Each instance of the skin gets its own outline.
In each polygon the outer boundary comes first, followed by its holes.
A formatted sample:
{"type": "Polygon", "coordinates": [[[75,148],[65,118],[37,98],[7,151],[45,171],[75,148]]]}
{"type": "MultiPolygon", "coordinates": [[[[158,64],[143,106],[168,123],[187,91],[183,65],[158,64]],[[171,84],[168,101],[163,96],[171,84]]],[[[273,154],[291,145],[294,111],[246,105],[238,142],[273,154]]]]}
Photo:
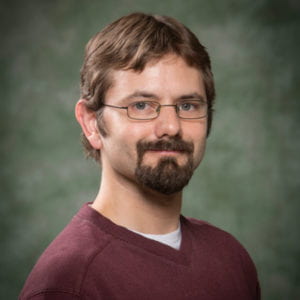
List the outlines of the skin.
{"type": "MultiPolygon", "coordinates": [[[[158,118],[147,121],[139,121],[128,119],[126,110],[122,110],[105,107],[103,113],[103,121],[108,134],[104,138],[99,132],[94,112],[88,110],[85,105],[86,100],[82,99],[77,102],[75,111],[76,117],[91,145],[96,149],[101,149],[102,176],[100,188],[97,196],[92,205],[94,209],[117,224],[136,231],[153,234],[163,234],[173,231],[178,227],[182,201],[182,191],[169,195],[165,195],[141,186],[137,181],[134,174],[137,161],[136,145],[138,141],[157,141],[163,139],[167,140],[173,136],[179,136],[184,140],[194,143],[194,169],[198,166],[204,154],[207,128],[207,119],[191,120],[184,120],[177,117],[174,107],[163,107],[158,118]]],[[[106,94],[105,102],[110,105],[125,106],[134,101],[143,100],[152,100],[164,104],[174,104],[183,96],[196,94],[206,99],[205,91],[201,72],[193,67],[188,66],[182,58],[171,54],[164,56],[161,60],[148,63],[143,71],[139,73],[131,70],[121,70],[113,71],[113,84],[106,94]],[[129,96],[136,93],[145,95],[141,97],[129,96]]],[[[183,165],[187,159],[186,154],[174,151],[147,151],[143,158],[143,164],[151,166],[157,165],[159,159],[164,156],[171,156],[176,158],[178,164],[183,165]]]]}

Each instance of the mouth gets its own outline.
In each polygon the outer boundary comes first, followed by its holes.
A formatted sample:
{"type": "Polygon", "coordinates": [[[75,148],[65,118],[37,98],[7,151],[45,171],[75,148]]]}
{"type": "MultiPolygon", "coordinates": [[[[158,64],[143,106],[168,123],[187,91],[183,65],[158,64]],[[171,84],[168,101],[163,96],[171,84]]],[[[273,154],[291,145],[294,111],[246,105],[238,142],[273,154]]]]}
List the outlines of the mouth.
{"type": "Polygon", "coordinates": [[[186,151],[176,150],[167,150],[163,149],[165,150],[159,149],[150,149],[146,151],[154,154],[164,155],[168,156],[173,155],[184,154],[185,152],[186,151]]]}
{"type": "Polygon", "coordinates": [[[189,156],[192,156],[194,148],[193,144],[190,142],[186,142],[178,138],[174,138],[169,140],[163,140],[148,142],[140,142],[137,144],[138,160],[140,165],[142,162],[149,164],[153,163],[157,163],[157,159],[169,159],[178,160],[177,163],[184,163],[189,156]]]}

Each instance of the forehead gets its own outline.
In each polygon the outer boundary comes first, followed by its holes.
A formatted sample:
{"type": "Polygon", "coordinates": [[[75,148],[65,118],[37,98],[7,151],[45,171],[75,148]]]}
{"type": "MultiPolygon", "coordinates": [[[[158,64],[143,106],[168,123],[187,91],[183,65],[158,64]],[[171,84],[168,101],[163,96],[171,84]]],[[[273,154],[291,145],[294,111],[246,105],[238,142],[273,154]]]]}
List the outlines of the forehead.
{"type": "Polygon", "coordinates": [[[112,81],[112,86],[107,92],[106,99],[120,99],[137,91],[144,91],[145,93],[154,94],[161,98],[176,98],[186,94],[198,93],[205,99],[205,90],[201,71],[188,65],[182,58],[174,55],[168,55],[159,60],[149,62],[141,72],[139,72],[132,70],[118,70],[112,71],[111,77],[112,81]]]}

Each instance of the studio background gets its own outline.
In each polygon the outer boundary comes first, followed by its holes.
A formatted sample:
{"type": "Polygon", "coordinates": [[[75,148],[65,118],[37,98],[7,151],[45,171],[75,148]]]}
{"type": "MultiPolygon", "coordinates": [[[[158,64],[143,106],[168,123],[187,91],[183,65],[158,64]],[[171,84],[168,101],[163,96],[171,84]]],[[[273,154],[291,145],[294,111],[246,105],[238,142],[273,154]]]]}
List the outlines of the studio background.
{"type": "Polygon", "coordinates": [[[299,162],[300,144],[299,60],[300,12],[299,1],[288,0],[192,1],[147,0],[98,1],[94,0],[84,1],[66,0],[54,1],[29,0],[25,1],[0,1],[1,36],[0,75],[1,100],[0,119],[1,145],[0,236],[1,240],[0,277],[0,299],[16,299],[23,284],[38,257],[49,243],[69,221],[84,202],[91,201],[96,195],[99,183],[99,169],[92,161],[84,159],[79,137],[80,129],[74,118],[74,106],[79,96],[79,72],[83,57],[83,49],[89,38],[104,26],[122,15],[137,11],[169,15],[178,19],[190,28],[207,48],[211,56],[216,83],[217,97],[212,131],[208,141],[206,156],[185,192],[184,201],[184,214],[205,220],[232,233],[248,250],[256,264],[261,284],[263,300],[300,299],[299,182],[300,166],[299,162]]]}

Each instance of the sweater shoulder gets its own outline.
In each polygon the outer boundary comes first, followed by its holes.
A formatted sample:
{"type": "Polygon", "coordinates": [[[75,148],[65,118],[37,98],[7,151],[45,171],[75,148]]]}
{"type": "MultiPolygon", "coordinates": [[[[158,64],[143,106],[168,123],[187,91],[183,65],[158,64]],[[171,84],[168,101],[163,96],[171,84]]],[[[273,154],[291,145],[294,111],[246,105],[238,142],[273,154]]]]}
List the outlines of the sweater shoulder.
{"type": "Polygon", "coordinates": [[[206,221],[201,220],[194,218],[185,218],[187,226],[191,229],[189,230],[191,230],[196,233],[201,233],[202,235],[206,233],[214,237],[219,238],[221,237],[231,239],[238,241],[231,234],[224,230],[206,221]]]}
{"type": "Polygon", "coordinates": [[[222,251],[226,250],[231,251],[236,251],[244,255],[248,256],[248,252],[240,242],[230,233],[205,221],[200,220],[193,218],[186,218],[186,223],[191,232],[195,235],[196,239],[198,239],[214,246],[215,247],[221,247],[222,251]]]}
{"type": "Polygon", "coordinates": [[[254,264],[250,255],[244,246],[231,234],[226,231],[215,226],[205,221],[199,220],[192,218],[187,218],[186,221],[188,226],[194,237],[194,242],[197,243],[198,242],[204,244],[207,250],[210,254],[216,254],[224,257],[224,255],[233,260],[238,260],[245,269],[249,270],[254,274],[256,274],[256,269],[254,264]]]}
{"type": "Polygon", "coordinates": [[[27,279],[23,288],[20,299],[28,299],[28,297],[45,291],[50,292],[58,292],[71,293],[79,296],[82,283],[88,270],[90,265],[96,256],[101,255],[102,252],[111,241],[111,236],[107,234],[88,220],[83,219],[76,215],[72,220],[56,238],[52,242],[43,253],[32,270],[27,279]]]}
{"type": "Polygon", "coordinates": [[[244,246],[231,234],[207,222],[191,218],[185,219],[185,223],[188,229],[189,233],[191,233],[194,246],[194,249],[201,249],[201,259],[204,256],[211,260],[213,258],[215,262],[219,262],[224,267],[225,265],[228,269],[232,269],[234,274],[239,274],[242,276],[249,287],[249,293],[254,294],[253,299],[259,299],[260,291],[258,277],[255,265],[250,255],[244,246]]]}

